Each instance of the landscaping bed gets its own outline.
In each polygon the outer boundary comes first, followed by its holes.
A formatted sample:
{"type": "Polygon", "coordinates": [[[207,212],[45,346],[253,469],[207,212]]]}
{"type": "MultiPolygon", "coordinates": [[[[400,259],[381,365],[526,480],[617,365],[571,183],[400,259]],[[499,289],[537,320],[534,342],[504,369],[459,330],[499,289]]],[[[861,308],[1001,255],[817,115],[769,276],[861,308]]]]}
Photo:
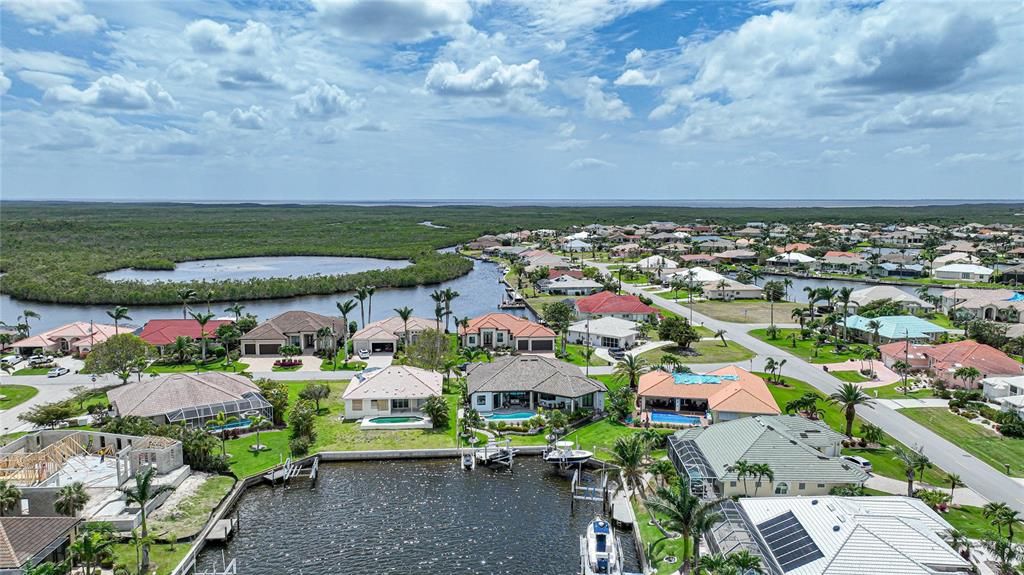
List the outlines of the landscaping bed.
{"type": "Polygon", "coordinates": [[[241,372],[245,371],[249,368],[249,364],[236,361],[228,365],[223,358],[204,363],[200,362],[191,363],[191,362],[177,364],[156,362],[152,364],[144,370],[144,373],[162,374],[171,373],[204,372],[214,371],[225,372],[241,372]]]}

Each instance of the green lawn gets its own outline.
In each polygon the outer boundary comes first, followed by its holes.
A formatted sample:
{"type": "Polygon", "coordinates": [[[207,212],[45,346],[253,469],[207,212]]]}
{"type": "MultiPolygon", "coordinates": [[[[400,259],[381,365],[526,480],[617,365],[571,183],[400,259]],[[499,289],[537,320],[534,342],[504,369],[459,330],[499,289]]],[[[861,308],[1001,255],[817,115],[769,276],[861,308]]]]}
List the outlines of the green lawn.
{"type": "Polygon", "coordinates": [[[662,356],[669,354],[679,356],[684,362],[697,364],[706,363],[734,363],[748,360],[756,356],[753,352],[735,342],[729,341],[727,346],[723,346],[721,341],[714,340],[697,341],[691,345],[691,349],[699,354],[695,356],[685,355],[681,349],[675,346],[662,347],[642,353],[640,357],[653,364],[657,364],[662,356]]]}
{"type": "Polygon", "coordinates": [[[296,365],[284,367],[274,365],[271,370],[274,372],[291,372],[298,371],[303,365],[296,365]]]}
{"type": "MultiPolygon", "coordinates": [[[[566,355],[560,359],[578,366],[586,366],[587,363],[583,354],[585,346],[573,344],[566,344],[566,355]]],[[[589,362],[590,366],[605,366],[610,364],[595,353],[591,357],[589,362]]],[[[560,349],[560,343],[556,340],[556,349],[560,349]]]]}
{"type": "Polygon", "coordinates": [[[31,386],[10,384],[0,386],[0,397],[4,398],[0,400],[0,410],[6,410],[14,407],[32,398],[38,393],[38,389],[31,386]]]}
{"type": "Polygon", "coordinates": [[[321,362],[320,371],[360,371],[366,368],[367,363],[358,359],[350,354],[349,360],[346,364],[344,360],[343,354],[339,351],[333,362],[325,359],[321,362]]]}
{"type": "MultiPolygon", "coordinates": [[[[611,460],[610,450],[617,438],[639,432],[640,430],[625,425],[610,418],[606,418],[589,424],[567,434],[564,439],[577,442],[582,449],[595,451],[595,458],[603,460],[611,460]]],[[[666,435],[670,435],[675,430],[665,429],[657,430],[666,435]]]]}
{"type": "Polygon", "coordinates": [[[664,539],[664,535],[656,526],[648,524],[652,516],[645,507],[634,500],[632,503],[634,512],[638,525],[641,539],[645,548],[645,553],[649,550],[648,546],[656,543],[653,553],[648,553],[648,560],[658,575],[667,575],[675,573],[679,570],[683,558],[690,554],[690,541],[681,538],[673,539],[664,539]],[[671,564],[661,562],[666,556],[675,556],[677,561],[671,564]]]}
{"type": "MultiPolygon", "coordinates": [[[[995,534],[995,529],[982,514],[982,508],[969,506],[962,506],[958,507],[951,507],[948,512],[942,515],[953,527],[972,539],[986,539],[990,533],[995,534]]],[[[1024,526],[1019,521],[1014,530],[1014,541],[1018,543],[1024,543],[1024,526]]],[[[1004,528],[1004,538],[1006,532],[1004,528]]]]}
{"type": "Polygon", "coordinates": [[[575,300],[579,298],[571,296],[553,296],[543,295],[545,296],[527,297],[526,299],[527,303],[539,314],[543,316],[544,306],[550,303],[561,302],[567,300],[575,300]]]}
{"type": "Polygon", "coordinates": [[[150,530],[158,539],[183,538],[191,537],[200,531],[205,525],[211,514],[231,490],[235,482],[234,478],[227,476],[214,476],[207,479],[194,494],[181,501],[171,513],[150,519],[149,526],[150,530]]]}
{"type": "Polygon", "coordinates": [[[757,329],[747,332],[752,336],[809,362],[817,364],[846,362],[852,359],[859,361],[855,363],[855,368],[859,368],[859,362],[864,351],[870,348],[866,345],[856,344],[848,345],[844,351],[837,352],[831,342],[821,346],[815,350],[815,343],[813,339],[802,340],[798,337],[795,347],[789,336],[794,333],[799,335],[800,329],[779,329],[779,335],[777,339],[769,339],[765,329],[757,329]]]}
{"type": "Polygon", "coordinates": [[[924,316],[924,319],[934,324],[947,329],[959,329],[955,326],[954,326],[949,318],[946,314],[939,313],[935,313],[928,316],[924,316]]]}
{"type": "Polygon", "coordinates": [[[854,370],[848,371],[837,371],[833,370],[829,372],[836,378],[842,381],[850,383],[863,383],[871,380],[863,375],[858,371],[854,370]]]}
{"type": "MultiPolygon", "coordinates": [[[[693,306],[694,310],[720,320],[737,323],[769,323],[771,316],[769,303],[762,300],[737,300],[729,302],[717,301],[694,302],[693,306]]],[[[792,310],[802,304],[792,302],[776,302],[774,306],[774,320],[776,324],[792,323],[791,314],[792,310]]]]}
{"type": "MultiPolygon", "coordinates": [[[[150,567],[153,573],[160,575],[169,575],[188,552],[190,548],[190,543],[179,543],[175,544],[157,544],[150,546],[150,567]]],[[[130,572],[134,572],[137,564],[135,547],[129,543],[117,543],[112,547],[115,559],[115,563],[127,566],[130,572]]]]}
{"type": "MultiPolygon", "coordinates": [[[[713,331],[701,325],[693,325],[694,329],[701,338],[711,337],[715,334],[713,331]]],[[[683,317],[678,314],[659,305],[653,305],[665,317],[683,317]]],[[[651,325],[649,336],[654,339],[657,339],[657,328],[651,325]]]]}
{"type": "Polygon", "coordinates": [[[224,372],[239,372],[247,370],[250,365],[237,361],[230,365],[226,364],[224,358],[216,361],[203,364],[199,363],[167,364],[153,364],[144,370],[145,373],[163,374],[168,373],[199,372],[219,371],[224,372]]]}
{"type": "Polygon", "coordinates": [[[898,389],[902,384],[900,381],[887,386],[872,388],[866,392],[875,397],[876,392],[879,399],[932,398],[934,395],[931,389],[921,389],[905,394],[898,389]]]}
{"type": "Polygon", "coordinates": [[[39,368],[23,368],[18,370],[13,373],[14,376],[25,376],[46,375],[50,368],[43,367],[39,368]]]}
{"type": "Polygon", "coordinates": [[[899,412],[967,451],[979,459],[1001,472],[1006,473],[1005,463],[1011,464],[1009,476],[1024,477],[1024,439],[1002,437],[994,432],[975,424],[943,408],[914,408],[898,410],[899,412]]]}
{"type": "MultiPolygon", "coordinates": [[[[872,449],[848,448],[843,450],[844,454],[861,456],[871,461],[875,475],[904,480],[905,476],[900,465],[893,457],[893,452],[886,447],[900,445],[896,440],[886,435],[883,441],[885,447],[872,449]]],[[[809,384],[783,375],[783,381],[790,387],[781,387],[769,384],[769,388],[779,407],[784,410],[786,403],[809,392],[824,396],[809,384]]],[[[823,421],[833,429],[841,433],[845,432],[845,417],[837,406],[830,404],[823,400],[819,404],[824,410],[823,421]]],[[[924,481],[932,485],[942,486],[947,484],[945,472],[936,467],[925,471],[924,481]]],[[[858,437],[863,420],[858,417],[854,423],[854,435],[858,437]]],[[[756,373],[767,380],[771,375],[764,373],[756,373]]],[[[860,407],[861,410],[870,408],[860,407]]]]}

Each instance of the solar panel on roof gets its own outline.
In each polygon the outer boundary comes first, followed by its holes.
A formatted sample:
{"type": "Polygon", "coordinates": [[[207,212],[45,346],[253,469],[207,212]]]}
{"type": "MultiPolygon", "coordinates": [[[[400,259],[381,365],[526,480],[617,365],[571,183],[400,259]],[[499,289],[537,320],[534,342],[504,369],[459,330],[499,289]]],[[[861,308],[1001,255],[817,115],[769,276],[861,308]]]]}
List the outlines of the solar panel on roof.
{"type": "Polygon", "coordinates": [[[797,518],[790,511],[757,525],[758,529],[776,560],[785,573],[824,557],[822,553],[797,518]]]}

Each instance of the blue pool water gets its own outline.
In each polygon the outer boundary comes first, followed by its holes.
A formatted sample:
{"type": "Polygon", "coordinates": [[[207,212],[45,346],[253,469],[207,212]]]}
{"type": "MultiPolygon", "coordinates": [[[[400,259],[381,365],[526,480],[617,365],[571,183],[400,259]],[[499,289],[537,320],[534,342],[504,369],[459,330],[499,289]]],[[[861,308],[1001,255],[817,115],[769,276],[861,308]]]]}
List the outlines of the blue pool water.
{"type": "Polygon", "coordinates": [[[673,376],[676,384],[717,384],[723,381],[737,381],[737,376],[726,376],[710,375],[690,373],[674,373],[673,376]]]}
{"type": "Polygon", "coordinates": [[[1006,301],[1016,302],[1017,301],[1024,301],[1024,293],[1020,292],[1015,292],[1015,294],[1010,298],[1006,301]]]}
{"type": "Polygon", "coordinates": [[[697,426],[701,424],[701,420],[699,417],[682,415],[670,412],[653,411],[650,416],[651,421],[655,423],[663,423],[681,425],[692,425],[697,426]]]}
{"type": "Polygon", "coordinates": [[[520,420],[526,420],[535,416],[535,413],[527,411],[525,412],[503,413],[492,413],[484,416],[485,420],[501,421],[520,420]]]}
{"type": "Polygon", "coordinates": [[[241,419],[241,420],[233,422],[223,426],[218,426],[208,427],[207,429],[211,431],[218,431],[227,430],[246,427],[250,426],[251,421],[248,419],[241,419]]]}

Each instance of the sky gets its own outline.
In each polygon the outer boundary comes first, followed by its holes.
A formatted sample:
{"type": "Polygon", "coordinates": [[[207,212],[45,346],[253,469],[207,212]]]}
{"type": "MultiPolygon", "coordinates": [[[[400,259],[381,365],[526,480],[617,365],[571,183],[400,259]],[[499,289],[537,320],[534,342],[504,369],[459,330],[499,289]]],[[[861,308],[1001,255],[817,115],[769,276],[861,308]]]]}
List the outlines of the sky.
{"type": "Polygon", "coordinates": [[[174,201],[568,200],[574,202],[653,200],[1024,199],[1024,2],[1015,1],[683,2],[652,0],[354,0],[172,1],[3,0],[0,4],[0,199],[174,201]]]}

